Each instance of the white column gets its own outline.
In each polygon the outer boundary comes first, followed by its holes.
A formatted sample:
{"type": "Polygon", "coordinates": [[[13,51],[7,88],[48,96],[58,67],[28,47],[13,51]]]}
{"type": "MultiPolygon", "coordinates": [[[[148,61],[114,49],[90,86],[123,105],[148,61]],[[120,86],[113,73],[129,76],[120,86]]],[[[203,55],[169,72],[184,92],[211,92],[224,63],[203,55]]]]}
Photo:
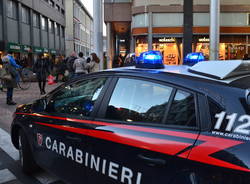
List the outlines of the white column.
{"type": "Polygon", "coordinates": [[[153,22],[153,17],[152,19],[153,15],[152,12],[149,12],[148,15],[148,26],[149,24],[148,29],[148,51],[151,50],[153,50],[153,33],[152,29],[153,25],[152,26],[153,22]]]}
{"type": "Polygon", "coordinates": [[[210,0],[210,60],[218,60],[219,58],[219,51],[220,33],[220,0],[210,0]]]}
{"type": "Polygon", "coordinates": [[[107,67],[109,70],[112,66],[112,35],[111,28],[111,24],[109,21],[106,25],[107,42],[107,67]]]}
{"type": "Polygon", "coordinates": [[[94,32],[94,51],[100,59],[100,69],[103,69],[103,8],[102,10],[103,5],[102,0],[93,0],[93,14],[94,32]]]}

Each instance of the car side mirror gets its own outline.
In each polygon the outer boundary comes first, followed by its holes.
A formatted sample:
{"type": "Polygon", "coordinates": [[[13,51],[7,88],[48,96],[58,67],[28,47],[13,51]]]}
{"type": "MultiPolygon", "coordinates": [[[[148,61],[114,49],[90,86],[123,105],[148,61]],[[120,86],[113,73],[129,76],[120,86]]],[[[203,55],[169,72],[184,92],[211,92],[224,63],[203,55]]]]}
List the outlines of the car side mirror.
{"type": "Polygon", "coordinates": [[[41,98],[43,99],[39,99],[34,102],[32,106],[32,111],[35,112],[41,112],[45,111],[45,110],[47,107],[47,102],[46,98],[41,98]]]}

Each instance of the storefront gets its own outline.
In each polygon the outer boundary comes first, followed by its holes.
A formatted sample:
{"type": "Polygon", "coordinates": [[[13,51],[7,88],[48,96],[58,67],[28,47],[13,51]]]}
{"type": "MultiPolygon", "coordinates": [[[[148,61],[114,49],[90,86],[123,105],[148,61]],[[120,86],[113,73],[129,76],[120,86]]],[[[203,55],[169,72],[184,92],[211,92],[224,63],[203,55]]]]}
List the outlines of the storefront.
{"type": "MultiPolygon", "coordinates": [[[[219,60],[234,60],[243,58],[244,54],[248,53],[250,56],[250,36],[246,35],[220,35],[219,54],[219,60]]],[[[182,37],[161,37],[153,36],[153,50],[157,50],[161,52],[163,56],[164,60],[164,64],[171,65],[175,65],[182,64],[183,57],[183,53],[182,49],[183,49],[182,37]]],[[[192,46],[193,52],[202,52],[207,60],[209,59],[209,35],[193,35],[193,44],[192,46]]],[[[140,53],[148,50],[148,43],[147,36],[136,36],[135,51],[136,56],[139,56],[140,53]]]]}
{"type": "Polygon", "coordinates": [[[23,53],[21,55],[21,59],[20,61],[22,66],[31,68],[33,63],[32,61],[33,59],[33,51],[31,46],[27,45],[23,45],[22,47],[23,53]]]}
{"type": "Polygon", "coordinates": [[[9,51],[13,52],[13,54],[14,58],[17,60],[17,64],[20,59],[22,50],[22,45],[15,43],[8,43],[7,46],[7,51],[9,51]]]}
{"type": "MultiPolygon", "coordinates": [[[[176,65],[181,64],[182,58],[182,38],[178,37],[154,37],[153,40],[153,50],[156,50],[161,52],[163,57],[164,63],[164,64],[169,65],[176,65]]],[[[142,52],[144,52],[148,50],[147,36],[141,36],[136,38],[136,45],[135,50],[136,56],[140,56],[138,55],[142,52]]]]}
{"type": "MultiPolygon", "coordinates": [[[[244,55],[244,54],[249,53],[248,42],[248,36],[244,35],[233,35],[235,36],[229,35],[222,35],[220,36],[219,55],[219,59],[222,60],[229,60],[242,59],[244,55]]],[[[194,48],[195,52],[202,52],[205,56],[206,59],[209,59],[209,41],[210,41],[208,36],[195,36],[194,39],[194,48]]]]}

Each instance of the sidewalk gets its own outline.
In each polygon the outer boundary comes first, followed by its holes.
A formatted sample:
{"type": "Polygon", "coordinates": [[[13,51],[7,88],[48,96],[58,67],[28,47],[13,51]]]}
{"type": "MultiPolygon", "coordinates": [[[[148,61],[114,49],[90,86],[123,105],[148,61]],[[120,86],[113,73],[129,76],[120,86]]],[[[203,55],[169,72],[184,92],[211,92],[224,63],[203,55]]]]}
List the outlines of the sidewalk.
{"type": "MultiPolygon", "coordinates": [[[[6,92],[4,92],[0,91],[0,127],[9,132],[10,130],[10,126],[12,119],[12,115],[18,105],[32,102],[37,99],[41,97],[37,82],[31,82],[31,84],[30,88],[26,90],[16,89],[15,88],[13,97],[14,96],[13,100],[18,104],[14,106],[12,106],[6,105],[6,92]]],[[[46,85],[46,92],[49,92],[54,89],[62,83],[56,83],[58,84],[50,85],[46,85]]]]}

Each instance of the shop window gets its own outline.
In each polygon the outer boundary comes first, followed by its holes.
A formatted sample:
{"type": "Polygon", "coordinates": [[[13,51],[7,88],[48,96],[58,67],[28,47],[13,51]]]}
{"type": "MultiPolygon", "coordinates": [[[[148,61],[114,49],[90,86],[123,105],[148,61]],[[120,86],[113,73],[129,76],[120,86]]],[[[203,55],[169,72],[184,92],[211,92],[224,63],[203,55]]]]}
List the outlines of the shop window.
{"type": "Polygon", "coordinates": [[[44,17],[42,17],[41,20],[41,26],[42,30],[47,31],[48,31],[48,19],[44,17]]]}
{"type": "Polygon", "coordinates": [[[172,90],[172,88],[170,87],[151,82],[147,81],[132,79],[125,79],[123,78],[118,81],[107,108],[106,114],[106,118],[109,119],[122,121],[133,122],[143,122],[158,123],[162,123],[168,103],[172,90]]]}
{"type": "Polygon", "coordinates": [[[17,19],[17,3],[12,0],[8,0],[7,3],[7,16],[10,18],[17,19]]]}
{"type": "Polygon", "coordinates": [[[34,12],[33,15],[33,26],[37,28],[41,27],[40,26],[40,20],[39,16],[40,18],[39,14],[34,12]]]}
{"type": "Polygon", "coordinates": [[[23,23],[30,24],[30,13],[29,8],[28,8],[24,6],[22,6],[22,21],[23,23]]]}

